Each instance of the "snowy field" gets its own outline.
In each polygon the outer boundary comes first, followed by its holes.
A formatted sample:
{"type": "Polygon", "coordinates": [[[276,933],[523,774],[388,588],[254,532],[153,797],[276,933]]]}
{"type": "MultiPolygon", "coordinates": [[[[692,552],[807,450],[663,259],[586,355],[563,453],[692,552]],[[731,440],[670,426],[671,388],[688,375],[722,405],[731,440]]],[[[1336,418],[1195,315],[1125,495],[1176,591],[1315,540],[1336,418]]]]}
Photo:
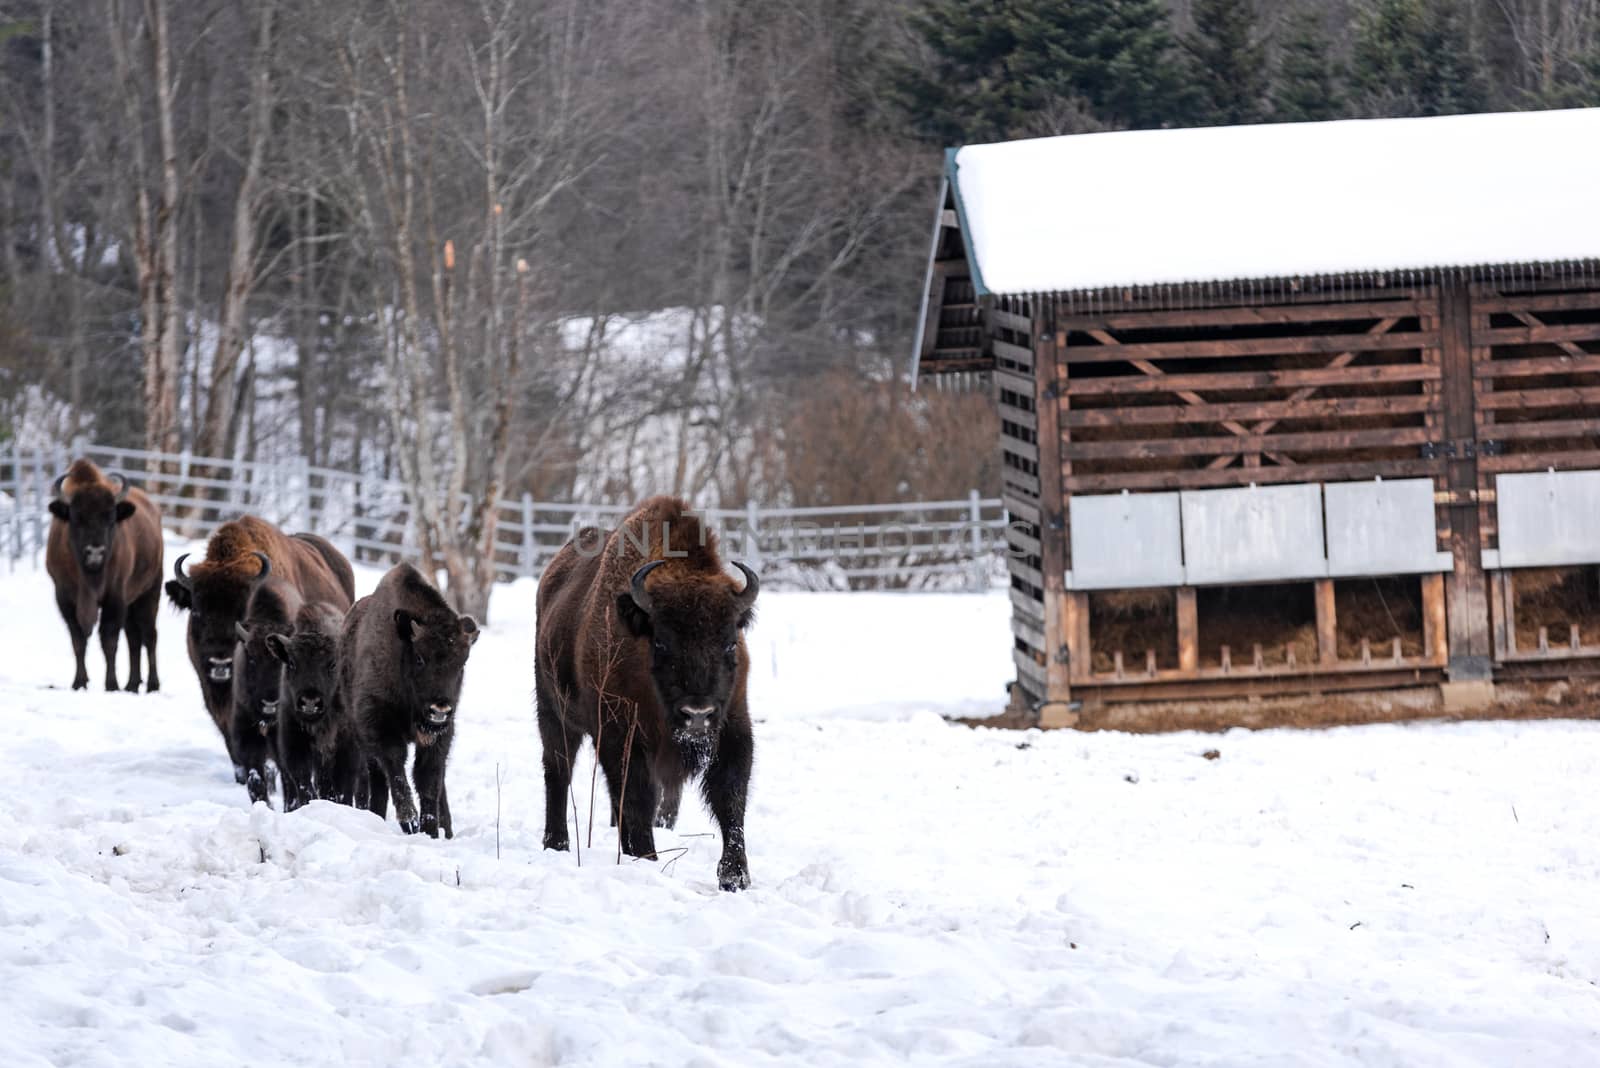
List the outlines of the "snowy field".
{"type": "Polygon", "coordinates": [[[161,694],[71,693],[71,650],[42,572],[0,578],[0,1064],[407,1065],[604,1065],[1600,1065],[1600,723],[1536,722],[1160,736],[965,730],[940,718],[998,708],[1008,670],[1004,595],[763,594],[752,640],[758,751],[748,831],[753,890],[733,896],[715,890],[716,841],[708,815],[687,800],[678,833],[658,833],[667,862],[616,862],[602,805],[592,852],[543,853],[539,753],[530,704],[533,586],[503,587],[469,668],[450,780],[457,839],[408,838],[370,815],[321,803],[291,815],[248,806],[203,710],[183,649],[182,618],[163,609],[161,694]]]}

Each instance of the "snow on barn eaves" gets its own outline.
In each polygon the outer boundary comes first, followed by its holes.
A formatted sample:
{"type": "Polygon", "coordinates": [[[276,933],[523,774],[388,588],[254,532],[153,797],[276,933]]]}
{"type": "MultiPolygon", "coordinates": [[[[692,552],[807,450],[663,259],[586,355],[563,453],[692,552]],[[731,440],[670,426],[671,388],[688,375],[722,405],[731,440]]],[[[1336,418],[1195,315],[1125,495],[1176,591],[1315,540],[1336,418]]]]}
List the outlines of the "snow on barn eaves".
{"type": "Polygon", "coordinates": [[[950,152],[947,167],[979,293],[1014,294],[1396,270],[1555,262],[1600,258],[1600,108],[1575,110],[1087,134],[968,146],[950,152]]]}

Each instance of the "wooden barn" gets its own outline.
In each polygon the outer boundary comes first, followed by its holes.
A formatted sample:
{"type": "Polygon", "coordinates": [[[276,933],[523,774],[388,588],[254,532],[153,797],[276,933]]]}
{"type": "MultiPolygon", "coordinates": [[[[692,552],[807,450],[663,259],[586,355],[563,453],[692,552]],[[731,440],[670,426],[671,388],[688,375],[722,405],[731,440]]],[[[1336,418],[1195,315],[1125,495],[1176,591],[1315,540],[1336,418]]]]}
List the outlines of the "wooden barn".
{"type": "Polygon", "coordinates": [[[1487,698],[1495,681],[1600,673],[1600,229],[1600,108],[1550,112],[1090,134],[965,147],[948,151],[913,367],[917,382],[987,384],[1000,406],[1017,702],[1051,724],[1072,724],[1079,704],[1442,686],[1447,699],[1487,698]]]}

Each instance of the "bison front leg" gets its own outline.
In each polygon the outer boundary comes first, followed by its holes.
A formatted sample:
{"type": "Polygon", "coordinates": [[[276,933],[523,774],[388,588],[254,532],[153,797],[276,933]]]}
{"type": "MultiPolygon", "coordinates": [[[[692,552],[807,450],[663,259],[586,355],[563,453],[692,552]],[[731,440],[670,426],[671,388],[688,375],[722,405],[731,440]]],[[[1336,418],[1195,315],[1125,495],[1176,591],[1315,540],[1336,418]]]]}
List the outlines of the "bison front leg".
{"type": "Polygon", "coordinates": [[[452,735],[447,731],[436,738],[431,744],[418,746],[414,767],[420,812],[420,830],[433,838],[438,838],[441,826],[441,800],[444,792],[445,772],[452,735]]]}
{"type": "Polygon", "coordinates": [[[631,754],[624,762],[622,744],[607,745],[602,764],[613,805],[618,814],[618,829],[622,851],[629,856],[656,859],[653,829],[656,804],[656,789],[649,772],[649,757],[644,746],[636,741],[631,747],[631,754]]]}
{"type": "Polygon", "coordinates": [[[564,851],[569,848],[567,813],[572,775],[572,762],[582,741],[582,734],[568,728],[558,712],[553,699],[541,680],[536,680],[537,719],[542,745],[546,803],[543,848],[564,851]]]}
{"type": "Polygon", "coordinates": [[[753,753],[753,737],[747,716],[734,716],[724,727],[715,756],[702,778],[702,792],[719,827],[723,841],[723,850],[718,866],[719,887],[725,891],[735,891],[749,888],[750,880],[745,846],[744,821],[753,753]]]}
{"type": "Polygon", "coordinates": [[[57,601],[59,609],[68,627],[73,647],[76,667],[72,687],[75,690],[88,688],[88,676],[86,664],[86,656],[88,633],[78,622],[76,607],[72,598],[63,598],[58,593],[57,601]]]}
{"type": "Polygon", "coordinates": [[[421,829],[420,818],[415,797],[407,777],[406,766],[407,744],[402,742],[381,745],[378,750],[378,758],[388,785],[388,792],[394,803],[396,819],[403,833],[414,834],[421,829]]]}
{"type": "Polygon", "coordinates": [[[656,817],[656,826],[660,828],[674,829],[681,805],[682,789],[682,781],[662,783],[659,806],[656,817]]]}
{"type": "Polygon", "coordinates": [[[267,767],[268,753],[274,741],[268,729],[261,726],[256,716],[249,710],[236,705],[232,725],[233,750],[236,767],[244,768],[244,781],[251,803],[264,802],[270,806],[271,784],[267,767]]]}
{"type": "Polygon", "coordinates": [[[116,661],[121,635],[126,623],[126,607],[118,600],[109,599],[102,603],[99,621],[100,638],[106,665],[105,686],[106,691],[116,691],[120,689],[118,678],[116,661]]]}

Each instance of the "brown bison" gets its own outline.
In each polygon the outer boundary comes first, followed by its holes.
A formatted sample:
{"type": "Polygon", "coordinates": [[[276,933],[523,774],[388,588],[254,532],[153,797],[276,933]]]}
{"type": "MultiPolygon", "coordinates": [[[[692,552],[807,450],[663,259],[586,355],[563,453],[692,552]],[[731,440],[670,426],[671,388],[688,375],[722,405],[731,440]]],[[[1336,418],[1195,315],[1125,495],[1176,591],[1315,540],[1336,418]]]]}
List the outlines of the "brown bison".
{"type": "Polygon", "coordinates": [[[538,588],[536,627],[536,699],[546,785],[545,848],[568,849],[566,813],[574,758],[585,735],[593,739],[619,821],[623,851],[632,856],[654,858],[653,820],[673,818],[683,781],[696,773],[724,840],[717,878],[723,891],[749,887],[743,824],[753,755],[753,732],[745,694],[749,661],[742,633],[751,622],[759,578],[741,562],[742,582],[723,571],[715,537],[681,499],[657,496],[642,503],[608,536],[589,529],[562,548],[545,571],[538,588]]]}
{"type": "Polygon", "coordinates": [[[159,604],[164,549],[159,510],[140,489],[129,486],[121,474],[103,473],[89,459],[79,459],[55,482],[48,507],[52,518],[46,553],[46,571],[54,582],[57,606],[70,631],[76,663],[73,690],[89,686],[85,657],[88,639],[98,622],[106,664],[105,689],[117,690],[116,656],[119,632],[126,630],[130,660],[126,690],[136,692],[141,683],[141,648],[148,656],[147,693],[159,690],[156,617],[159,604]]]}
{"type": "Polygon", "coordinates": [[[287,535],[263,519],[248,516],[219,526],[207,543],[205,559],[185,572],[186,553],[175,561],[174,578],[166,583],[166,593],[175,606],[190,613],[187,638],[190,658],[200,682],[205,705],[224,740],[233,761],[236,780],[249,786],[253,800],[267,787],[259,764],[268,748],[258,732],[254,740],[234,730],[234,666],[239,624],[244,620],[257,586],[269,580],[294,591],[300,600],[350,604],[354,597],[354,575],[348,560],[324,538],[310,534],[287,535]],[[250,784],[250,772],[256,771],[262,782],[250,784]]]}
{"type": "Polygon", "coordinates": [[[371,808],[382,816],[387,809],[387,793],[393,797],[397,819],[405,833],[454,836],[445,777],[466,661],[480,631],[473,616],[454,613],[437,589],[408,563],[391,568],[372,594],[357,602],[347,616],[339,643],[339,698],[347,715],[352,716],[369,761],[371,808]],[[415,797],[405,775],[408,748],[415,742],[415,797]]]}
{"type": "Polygon", "coordinates": [[[353,721],[340,697],[337,651],[345,614],[343,607],[321,602],[302,606],[289,633],[269,633],[264,640],[265,648],[280,669],[276,715],[277,763],[282,776],[285,811],[293,811],[315,798],[346,804],[365,804],[366,764],[353,721]]]}

